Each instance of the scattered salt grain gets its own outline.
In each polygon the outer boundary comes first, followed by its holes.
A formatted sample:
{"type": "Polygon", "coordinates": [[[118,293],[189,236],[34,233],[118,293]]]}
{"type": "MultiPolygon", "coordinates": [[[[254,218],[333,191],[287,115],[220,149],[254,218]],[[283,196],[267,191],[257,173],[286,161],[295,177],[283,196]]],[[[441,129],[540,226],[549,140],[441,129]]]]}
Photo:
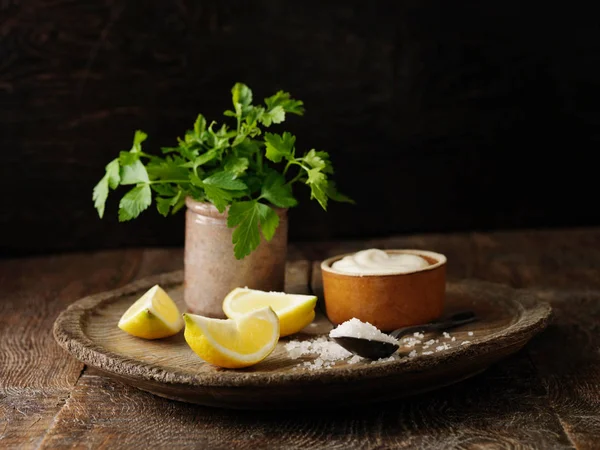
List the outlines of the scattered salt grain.
{"type": "Polygon", "coordinates": [[[473,336],[474,333],[471,331],[469,331],[468,334],[469,336],[473,336]]]}
{"type": "Polygon", "coordinates": [[[429,346],[435,343],[436,341],[432,339],[426,342],[425,343],[426,346],[429,346]]]}
{"type": "Polygon", "coordinates": [[[453,342],[455,342],[456,341],[456,337],[452,337],[451,340],[453,342]]]}
{"type": "MultiPolygon", "coordinates": [[[[335,366],[337,362],[345,360],[346,364],[355,364],[364,360],[362,357],[352,354],[335,342],[329,340],[325,337],[320,337],[315,339],[302,341],[294,340],[287,342],[284,346],[290,359],[298,359],[304,356],[318,356],[312,361],[305,361],[298,366],[311,370],[328,369],[335,366]]],[[[372,363],[397,360],[393,356],[373,361],[372,363]]]]}
{"type": "Polygon", "coordinates": [[[461,345],[465,345],[470,343],[470,341],[463,341],[461,344],[461,345]]]}
{"type": "Polygon", "coordinates": [[[363,358],[357,355],[355,355],[346,362],[349,364],[354,364],[360,362],[363,358]]]}
{"type": "Polygon", "coordinates": [[[349,320],[337,326],[337,327],[330,331],[329,335],[331,338],[340,337],[353,337],[390,343],[399,345],[399,341],[395,338],[382,332],[374,326],[367,322],[363,322],[356,318],[353,318],[349,320]]]}
{"type": "Polygon", "coordinates": [[[423,342],[419,339],[415,339],[414,337],[406,337],[408,338],[403,338],[402,343],[403,346],[405,347],[409,347],[409,348],[413,347],[418,344],[420,344],[423,342]]]}
{"type": "Polygon", "coordinates": [[[422,355],[430,355],[434,353],[431,351],[425,351],[427,352],[423,352],[422,355]]]}
{"type": "Polygon", "coordinates": [[[436,347],[436,351],[439,352],[441,351],[450,349],[450,346],[447,344],[445,343],[441,345],[436,347]]]}
{"type": "Polygon", "coordinates": [[[446,332],[443,332],[443,334],[444,338],[448,339],[450,338],[450,334],[446,332]]]}
{"type": "Polygon", "coordinates": [[[420,332],[417,332],[413,333],[413,336],[417,338],[422,339],[424,338],[424,334],[420,332]]]}
{"type": "Polygon", "coordinates": [[[325,337],[320,337],[316,339],[303,341],[290,341],[285,344],[285,348],[288,353],[288,356],[292,359],[297,359],[306,355],[319,355],[318,359],[314,361],[316,364],[319,358],[325,361],[339,361],[351,357],[353,353],[351,353],[336,343],[329,340],[325,337]]]}
{"type": "Polygon", "coordinates": [[[388,362],[395,361],[396,359],[393,355],[391,356],[386,358],[382,358],[377,360],[372,361],[371,364],[375,364],[383,362],[388,362]]]}
{"type": "Polygon", "coordinates": [[[417,356],[417,354],[416,350],[412,350],[408,355],[409,358],[413,358],[417,356]]]}

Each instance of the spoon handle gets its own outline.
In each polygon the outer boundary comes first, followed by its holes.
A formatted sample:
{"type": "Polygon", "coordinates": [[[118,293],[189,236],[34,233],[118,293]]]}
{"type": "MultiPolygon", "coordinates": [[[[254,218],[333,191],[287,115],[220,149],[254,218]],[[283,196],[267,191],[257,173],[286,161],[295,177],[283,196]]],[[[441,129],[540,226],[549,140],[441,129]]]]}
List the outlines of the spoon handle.
{"type": "Polygon", "coordinates": [[[462,312],[456,313],[449,317],[449,318],[424,324],[400,328],[391,332],[390,335],[398,339],[408,334],[411,334],[415,332],[423,332],[448,329],[472,322],[476,320],[475,314],[471,311],[466,311],[462,312]]]}

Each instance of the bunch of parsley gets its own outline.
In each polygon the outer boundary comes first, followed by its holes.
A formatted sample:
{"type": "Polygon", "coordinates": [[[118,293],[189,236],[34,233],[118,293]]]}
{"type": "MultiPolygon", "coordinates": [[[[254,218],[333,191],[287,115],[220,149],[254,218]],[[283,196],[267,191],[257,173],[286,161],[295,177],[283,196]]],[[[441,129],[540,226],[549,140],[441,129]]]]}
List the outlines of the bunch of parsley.
{"type": "Polygon", "coordinates": [[[291,187],[296,183],[305,183],[310,190],[311,199],[316,199],[326,211],[328,199],[344,202],[353,202],[349,198],[339,193],[329,176],[334,172],[327,152],[313,150],[297,155],[295,144],[296,138],[287,131],[281,134],[263,133],[261,126],[266,128],[284,121],[287,114],[304,115],[303,102],[291,98],[290,94],[280,91],[264,100],[265,106],[253,106],[250,87],[237,82],[232,89],[234,110],[225,111],[224,115],[235,119],[237,125],[230,129],[225,123],[219,127],[214,121],[208,125],[206,119],[199,114],[192,130],[187,131],[176,147],[161,148],[163,156],[150,155],[141,149],[148,135],[136,130],[131,151],[123,152],[106,166],[106,173],[93,190],[93,202],[102,219],[109,191],[120,186],[135,186],[121,198],[119,205],[119,221],[126,221],[135,218],[151,205],[154,191],[157,210],[164,216],[175,213],[185,205],[185,198],[189,196],[198,201],[209,201],[222,213],[229,207],[227,223],[229,228],[234,228],[233,239],[235,258],[242,259],[259,246],[261,232],[266,240],[272,240],[280,219],[272,207],[289,208],[298,205],[291,187]]]}

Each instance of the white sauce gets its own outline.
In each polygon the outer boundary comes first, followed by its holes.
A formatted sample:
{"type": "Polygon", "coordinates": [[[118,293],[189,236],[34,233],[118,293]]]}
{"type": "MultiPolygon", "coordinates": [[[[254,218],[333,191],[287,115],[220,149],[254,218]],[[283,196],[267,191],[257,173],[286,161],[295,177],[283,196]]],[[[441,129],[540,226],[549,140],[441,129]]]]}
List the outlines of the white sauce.
{"type": "Polygon", "coordinates": [[[429,266],[428,261],[417,255],[405,253],[389,254],[384,251],[377,249],[367,249],[347,256],[333,263],[331,267],[340,272],[352,274],[367,275],[375,275],[396,274],[413,272],[429,266]]]}

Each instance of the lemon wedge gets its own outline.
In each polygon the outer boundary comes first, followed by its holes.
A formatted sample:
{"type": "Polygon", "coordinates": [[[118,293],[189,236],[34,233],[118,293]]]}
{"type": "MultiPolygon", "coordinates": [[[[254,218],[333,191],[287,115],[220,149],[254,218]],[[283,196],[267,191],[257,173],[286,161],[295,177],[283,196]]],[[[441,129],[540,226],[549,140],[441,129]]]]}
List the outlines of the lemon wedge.
{"type": "Polygon", "coordinates": [[[176,304],[160,286],[155,285],[127,309],[118,323],[118,327],[124,331],[134,336],[147,339],[157,339],[171,336],[176,334],[183,328],[184,323],[178,308],[176,304]]]}
{"type": "Polygon", "coordinates": [[[236,288],[227,295],[223,302],[223,311],[228,318],[236,318],[251,311],[269,306],[273,309],[279,318],[280,324],[280,336],[283,337],[296,333],[305,327],[313,321],[315,316],[315,306],[317,301],[317,297],[312,295],[306,295],[288,294],[280,292],[268,292],[246,288],[236,288]]]}
{"type": "Polygon", "coordinates": [[[225,368],[241,368],[253,365],[263,360],[274,350],[279,338],[279,321],[277,316],[271,308],[267,307],[250,312],[235,319],[215,319],[193,314],[184,314],[185,326],[184,336],[187,343],[195,353],[208,363],[225,368]]]}

